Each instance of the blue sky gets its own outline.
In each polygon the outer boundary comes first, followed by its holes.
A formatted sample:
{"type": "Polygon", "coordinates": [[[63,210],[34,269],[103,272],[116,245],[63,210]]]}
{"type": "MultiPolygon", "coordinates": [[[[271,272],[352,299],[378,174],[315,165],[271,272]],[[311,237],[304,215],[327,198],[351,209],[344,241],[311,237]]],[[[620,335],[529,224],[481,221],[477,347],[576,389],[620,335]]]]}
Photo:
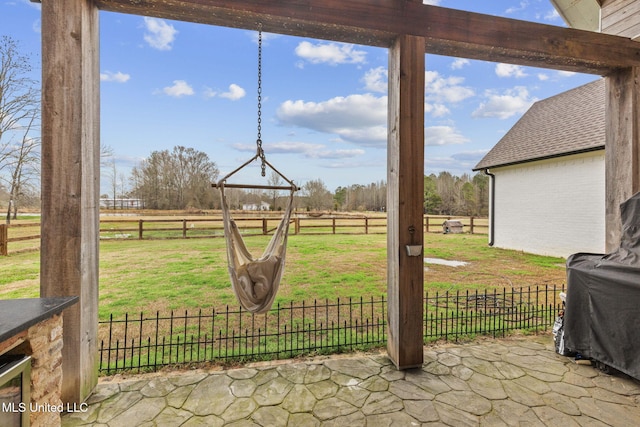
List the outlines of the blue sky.
{"type": "MultiPolygon", "coordinates": [[[[181,145],[206,152],[224,175],[255,154],[257,94],[257,32],[104,12],[100,12],[101,142],[114,150],[118,174],[125,174],[153,151],[181,145]]],[[[268,160],[299,185],[320,178],[331,192],[339,186],[386,181],[386,85],[388,58],[386,49],[264,33],[263,64],[262,141],[268,160]]],[[[471,173],[471,169],[536,100],[542,99],[595,80],[595,76],[430,55],[426,56],[426,85],[425,174],[448,171],[456,175],[471,173]]],[[[40,48],[40,5],[23,0],[0,0],[0,35],[7,35],[19,41],[22,51],[33,55],[34,67],[39,68],[40,48]]],[[[429,4],[554,25],[565,25],[548,0],[488,1],[439,0],[429,4]]],[[[248,169],[243,182],[264,183],[257,167],[248,169]]],[[[109,186],[103,173],[103,190],[109,186]]]]}

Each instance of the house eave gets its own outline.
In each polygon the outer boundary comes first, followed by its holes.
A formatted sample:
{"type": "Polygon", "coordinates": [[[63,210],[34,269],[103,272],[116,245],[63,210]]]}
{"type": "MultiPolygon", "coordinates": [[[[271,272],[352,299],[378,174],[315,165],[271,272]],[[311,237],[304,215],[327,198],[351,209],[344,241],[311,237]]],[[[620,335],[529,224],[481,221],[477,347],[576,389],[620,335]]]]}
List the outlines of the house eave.
{"type": "Polygon", "coordinates": [[[600,31],[600,23],[601,1],[597,0],[550,0],[555,9],[569,27],[584,30],[598,32],[600,31]]]}
{"type": "Polygon", "coordinates": [[[503,163],[495,164],[484,165],[480,166],[480,164],[471,170],[475,172],[485,170],[494,169],[500,167],[504,167],[540,161],[563,157],[597,151],[606,149],[604,145],[597,146],[568,152],[559,153],[543,156],[521,160],[503,163]]]}

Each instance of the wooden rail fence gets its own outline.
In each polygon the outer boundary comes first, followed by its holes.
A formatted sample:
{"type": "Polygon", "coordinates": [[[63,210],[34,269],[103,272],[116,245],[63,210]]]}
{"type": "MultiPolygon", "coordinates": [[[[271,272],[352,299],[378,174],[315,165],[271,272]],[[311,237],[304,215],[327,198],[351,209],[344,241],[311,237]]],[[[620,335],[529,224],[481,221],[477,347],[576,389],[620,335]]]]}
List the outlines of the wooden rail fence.
{"type": "MultiPolygon", "coordinates": [[[[223,237],[223,225],[221,216],[215,217],[187,218],[110,218],[100,220],[100,239],[162,239],[223,237]]],[[[386,216],[299,215],[291,219],[290,233],[297,235],[340,234],[386,234],[386,216]]],[[[29,250],[37,250],[39,242],[29,245],[20,244],[13,250],[14,243],[40,240],[40,223],[0,224],[0,256],[8,256],[10,243],[13,253],[29,250]]],[[[488,218],[424,215],[423,229],[425,233],[443,232],[443,221],[453,219],[460,220],[464,226],[464,232],[472,234],[488,234],[488,218]]],[[[281,218],[273,216],[236,217],[236,222],[244,235],[270,235],[276,228],[281,218]]]]}
{"type": "Polygon", "coordinates": [[[0,256],[8,256],[9,252],[9,243],[21,242],[40,239],[40,223],[26,224],[0,224],[0,256]],[[15,237],[9,237],[9,232],[11,228],[13,235],[15,231],[15,237]],[[25,232],[21,231],[25,229],[29,230],[25,232]],[[33,230],[37,230],[37,234],[35,234],[33,230]]]}

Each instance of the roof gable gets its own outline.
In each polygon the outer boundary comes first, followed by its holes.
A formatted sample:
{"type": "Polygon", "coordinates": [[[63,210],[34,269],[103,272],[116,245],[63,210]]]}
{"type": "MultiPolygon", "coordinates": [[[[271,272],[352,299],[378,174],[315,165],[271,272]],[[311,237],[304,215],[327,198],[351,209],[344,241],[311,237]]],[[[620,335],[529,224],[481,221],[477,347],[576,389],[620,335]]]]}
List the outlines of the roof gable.
{"type": "Polygon", "coordinates": [[[476,166],[474,170],[503,166],[605,148],[605,93],[604,78],[595,81],[549,98],[536,102],[488,153],[476,166]]]}

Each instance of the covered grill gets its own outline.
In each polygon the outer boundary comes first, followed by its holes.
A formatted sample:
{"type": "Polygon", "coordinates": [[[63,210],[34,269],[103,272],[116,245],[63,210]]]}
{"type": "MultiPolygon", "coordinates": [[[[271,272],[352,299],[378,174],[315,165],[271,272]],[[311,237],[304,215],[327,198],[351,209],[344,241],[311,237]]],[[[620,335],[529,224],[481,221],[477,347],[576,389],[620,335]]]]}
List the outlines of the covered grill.
{"type": "Polygon", "coordinates": [[[622,233],[621,245],[617,250],[605,255],[598,254],[578,253],[570,256],[567,261],[567,286],[566,307],[564,319],[565,343],[567,350],[575,352],[634,377],[640,380],[640,298],[640,192],[621,205],[622,233]]]}

